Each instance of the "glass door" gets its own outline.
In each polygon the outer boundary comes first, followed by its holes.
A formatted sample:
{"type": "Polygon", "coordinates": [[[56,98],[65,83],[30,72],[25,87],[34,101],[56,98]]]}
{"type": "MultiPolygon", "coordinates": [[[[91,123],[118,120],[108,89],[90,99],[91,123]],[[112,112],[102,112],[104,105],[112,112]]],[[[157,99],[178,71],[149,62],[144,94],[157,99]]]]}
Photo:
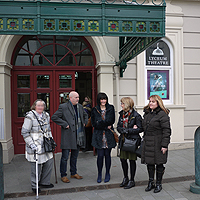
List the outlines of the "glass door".
{"type": "Polygon", "coordinates": [[[13,119],[13,139],[15,151],[15,154],[19,154],[24,153],[25,147],[24,148],[25,144],[23,137],[21,135],[21,130],[24,120],[25,115],[29,111],[31,106],[36,99],[40,99],[44,100],[47,106],[47,111],[51,116],[53,113],[53,105],[51,105],[53,101],[53,88],[52,71],[41,71],[36,72],[30,71],[19,71],[14,74],[13,80],[14,79],[14,83],[13,86],[14,92],[12,98],[13,98],[14,106],[12,107],[13,119]]]}
{"type": "MultiPolygon", "coordinates": [[[[57,71],[55,74],[55,81],[56,79],[55,86],[56,90],[55,93],[55,100],[54,98],[55,105],[55,111],[57,110],[60,104],[65,103],[68,101],[69,101],[69,94],[70,92],[75,90],[75,72],[63,71],[57,71]]],[[[54,136],[56,140],[58,147],[57,146],[57,151],[60,151],[61,133],[61,128],[60,126],[53,123],[54,128],[52,129],[57,133],[55,137],[55,134],[54,136]]]]}

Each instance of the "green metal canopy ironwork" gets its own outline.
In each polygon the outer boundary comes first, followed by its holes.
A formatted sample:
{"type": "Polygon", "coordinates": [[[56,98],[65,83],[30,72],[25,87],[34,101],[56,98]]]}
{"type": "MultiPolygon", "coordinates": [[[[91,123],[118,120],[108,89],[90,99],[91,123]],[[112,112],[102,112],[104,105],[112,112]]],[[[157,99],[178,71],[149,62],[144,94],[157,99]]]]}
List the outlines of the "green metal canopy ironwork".
{"type": "Polygon", "coordinates": [[[121,68],[122,73],[126,67],[126,62],[138,54],[155,41],[165,36],[165,0],[129,0],[80,0],[36,0],[0,0],[0,35],[65,35],[88,36],[116,36],[120,37],[120,59],[117,63],[121,68]]]}

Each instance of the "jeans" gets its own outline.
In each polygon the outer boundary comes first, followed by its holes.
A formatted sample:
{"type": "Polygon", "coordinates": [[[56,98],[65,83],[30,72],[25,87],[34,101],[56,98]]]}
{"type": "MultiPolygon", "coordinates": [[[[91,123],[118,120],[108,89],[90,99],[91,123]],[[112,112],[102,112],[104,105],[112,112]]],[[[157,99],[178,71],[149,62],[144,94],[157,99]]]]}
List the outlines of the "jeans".
{"type": "MultiPolygon", "coordinates": [[[[66,174],[67,168],[67,163],[70,151],[70,149],[62,149],[62,154],[60,164],[60,169],[61,177],[67,176],[67,172],[66,174]]],[[[77,149],[71,149],[70,165],[70,169],[71,175],[73,175],[77,174],[77,170],[76,165],[77,163],[77,159],[79,152],[80,147],[77,147],[77,149]]]]}

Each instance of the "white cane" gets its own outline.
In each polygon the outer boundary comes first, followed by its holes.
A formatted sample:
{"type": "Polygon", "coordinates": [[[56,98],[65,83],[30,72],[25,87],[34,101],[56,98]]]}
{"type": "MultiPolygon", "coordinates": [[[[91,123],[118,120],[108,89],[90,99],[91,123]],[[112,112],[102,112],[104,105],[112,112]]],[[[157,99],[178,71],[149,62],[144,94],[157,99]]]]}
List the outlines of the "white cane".
{"type": "Polygon", "coordinates": [[[35,155],[36,163],[36,199],[39,199],[38,192],[38,153],[36,149],[35,153],[36,157],[35,155]]]}

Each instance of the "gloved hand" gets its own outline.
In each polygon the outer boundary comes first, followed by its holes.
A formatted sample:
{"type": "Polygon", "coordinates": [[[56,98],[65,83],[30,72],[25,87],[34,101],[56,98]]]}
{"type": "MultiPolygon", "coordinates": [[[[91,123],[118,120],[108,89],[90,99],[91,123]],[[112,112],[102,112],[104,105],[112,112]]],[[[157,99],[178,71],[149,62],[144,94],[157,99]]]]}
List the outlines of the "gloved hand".
{"type": "Polygon", "coordinates": [[[128,134],[128,130],[127,129],[123,127],[122,130],[121,134],[128,134]]]}
{"type": "Polygon", "coordinates": [[[37,147],[35,143],[32,143],[30,146],[30,147],[33,151],[37,151],[37,147]]]}

